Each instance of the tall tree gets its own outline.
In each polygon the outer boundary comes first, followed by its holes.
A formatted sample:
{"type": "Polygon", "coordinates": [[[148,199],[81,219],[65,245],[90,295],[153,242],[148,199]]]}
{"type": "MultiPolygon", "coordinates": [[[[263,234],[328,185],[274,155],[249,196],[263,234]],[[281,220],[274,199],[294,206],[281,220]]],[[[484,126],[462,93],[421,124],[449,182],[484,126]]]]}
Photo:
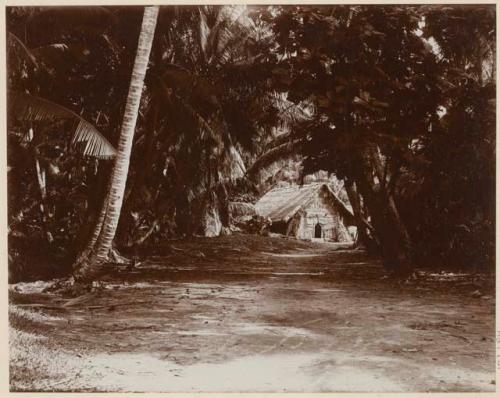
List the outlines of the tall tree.
{"type": "Polygon", "coordinates": [[[291,137],[302,137],[302,148],[306,158],[303,169],[306,173],[321,169],[332,171],[340,178],[346,178],[354,182],[368,210],[385,264],[392,270],[406,275],[410,267],[411,241],[407,228],[402,219],[394,195],[394,190],[402,170],[414,156],[411,147],[412,139],[426,133],[432,120],[437,118],[436,112],[441,98],[437,80],[439,66],[437,58],[417,33],[422,16],[417,7],[393,6],[292,6],[288,7],[272,7],[262,12],[261,18],[270,22],[274,30],[280,57],[273,71],[277,88],[287,93],[287,98],[296,103],[306,103],[312,106],[312,120],[297,124],[291,137]]]}
{"type": "Polygon", "coordinates": [[[137,50],[130,83],[116,156],[109,186],[108,197],[104,204],[105,212],[102,224],[98,223],[96,228],[100,228],[99,236],[89,256],[80,260],[75,266],[74,275],[77,281],[92,279],[92,272],[106,261],[116,232],[123,200],[127,178],[133,141],[143,87],[153,41],[159,9],[158,5],[145,8],[139,37],[137,50]]]}
{"type": "Polygon", "coordinates": [[[153,49],[151,72],[146,80],[147,94],[144,110],[147,127],[140,130],[132,156],[132,172],[127,190],[123,216],[120,222],[118,241],[129,245],[142,241],[146,238],[162,239],[173,234],[180,235],[203,234],[211,237],[228,229],[227,188],[245,172],[244,155],[254,150],[255,138],[262,134],[263,126],[274,123],[277,114],[265,79],[258,73],[260,62],[257,58],[267,51],[267,41],[259,36],[259,32],[247,15],[245,8],[233,6],[195,6],[163,9],[153,49]]]}

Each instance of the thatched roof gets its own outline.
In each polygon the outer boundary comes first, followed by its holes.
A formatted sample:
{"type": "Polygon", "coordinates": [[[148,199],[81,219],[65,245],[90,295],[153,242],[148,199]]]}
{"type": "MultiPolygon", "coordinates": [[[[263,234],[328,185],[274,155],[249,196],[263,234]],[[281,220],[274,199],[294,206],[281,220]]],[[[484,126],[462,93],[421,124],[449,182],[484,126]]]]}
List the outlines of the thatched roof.
{"type": "Polygon", "coordinates": [[[254,205],[250,203],[240,202],[235,202],[231,201],[233,202],[229,202],[229,210],[231,214],[233,217],[252,216],[256,215],[256,213],[254,205]]]}
{"type": "Polygon", "coordinates": [[[293,186],[282,188],[276,188],[269,191],[256,203],[255,208],[259,215],[270,218],[273,222],[290,220],[300,209],[304,208],[322,191],[326,193],[332,204],[339,212],[347,224],[354,225],[354,217],[350,208],[340,200],[326,183],[316,183],[318,182],[299,186],[293,186]]]}

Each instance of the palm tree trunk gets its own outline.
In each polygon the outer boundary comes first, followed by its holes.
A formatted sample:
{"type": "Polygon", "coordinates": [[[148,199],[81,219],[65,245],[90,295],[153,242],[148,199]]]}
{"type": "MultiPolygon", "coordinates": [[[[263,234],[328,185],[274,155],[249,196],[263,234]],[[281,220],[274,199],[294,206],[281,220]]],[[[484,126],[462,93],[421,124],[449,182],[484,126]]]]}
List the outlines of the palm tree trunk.
{"type": "Polygon", "coordinates": [[[77,258],[74,268],[78,268],[81,262],[87,260],[91,254],[98,240],[101,233],[102,228],[107,212],[109,196],[109,190],[107,190],[105,199],[96,222],[93,229],[89,239],[86,245],[77,258]]]}
{"type": "Polygon", "coordinates": [[[155,150],[158,139],[156,130],[159,110],[159,106],[157,104],[152,111],[147,113],[145,117],[148,123],[146,127],[145,149],[134,174],[129,181],[128,185],[125,192],[124,201],[122,212],[127,216],[121,218],[118,227],[118,234],[115,238],[115,242],[123,243],[125,246],[129,246],[131,240],[130,232],[132,225],[130,213],[140,190],[143,186],[149,171],[151,165],[155,163],[151,161],[157,157],[155,150]]]}
{"type": "Polygon", "coordinates": [[[135,129],[144,82],[144,78],[146,73],[159,10],[159,6],[150,6],[145,8],[131,80],[119,139],[117,153],[112,173],[106,213],[98,239],[89,261],[84,261],[74,278],[87,279],[92,278],[93,270],[99,268],[99,265],[106,261],[115,235],[120,215],[126,184],[135,129]]]}

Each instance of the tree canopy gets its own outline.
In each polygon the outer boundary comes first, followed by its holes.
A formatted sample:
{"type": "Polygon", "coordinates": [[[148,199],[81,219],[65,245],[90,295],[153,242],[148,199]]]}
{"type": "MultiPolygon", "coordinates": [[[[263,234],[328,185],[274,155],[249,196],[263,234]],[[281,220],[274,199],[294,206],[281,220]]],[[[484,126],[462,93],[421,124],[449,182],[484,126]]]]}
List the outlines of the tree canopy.
{"type": "MultiPolygon", "coordinates": [[[[201,234],[212,236],[231,232],[229,202],[236,197],[252,201],[278,179],[300,181],[306,174],[328,172],[342,182],[359,220],[358,229],[392,271],[411,269],[415,264],[433,266],[492,267],[494,255],[495,206],[495,8],[488,5],[453,6],[350,5],[200,6],[161,6],[141,102],[116,245],[121,248],[157,243],[170,238],[201,234]]],[[[9,215],[9,252],[18,279],[31,275],[29,256],[44,258],[48,269],[66,271],[87,240],[105,202],[109,176],[116,149],[141,22],[143,7],[9,7],[7,11],[9,215]]]]}

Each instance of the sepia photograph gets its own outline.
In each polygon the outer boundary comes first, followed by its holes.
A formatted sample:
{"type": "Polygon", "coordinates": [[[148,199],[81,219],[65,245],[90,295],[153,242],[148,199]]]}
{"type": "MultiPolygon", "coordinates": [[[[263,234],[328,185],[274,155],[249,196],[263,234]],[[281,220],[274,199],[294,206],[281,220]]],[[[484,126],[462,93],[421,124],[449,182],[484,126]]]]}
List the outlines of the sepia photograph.
{"type": "Polygon", "coordinates": [[[8,390],[13,393],[428,393],[496,393],[496,247],[496,3],[475,4],[292,4],[29,5],[4,5],[7,188],[8,300],[8,390]]]}

